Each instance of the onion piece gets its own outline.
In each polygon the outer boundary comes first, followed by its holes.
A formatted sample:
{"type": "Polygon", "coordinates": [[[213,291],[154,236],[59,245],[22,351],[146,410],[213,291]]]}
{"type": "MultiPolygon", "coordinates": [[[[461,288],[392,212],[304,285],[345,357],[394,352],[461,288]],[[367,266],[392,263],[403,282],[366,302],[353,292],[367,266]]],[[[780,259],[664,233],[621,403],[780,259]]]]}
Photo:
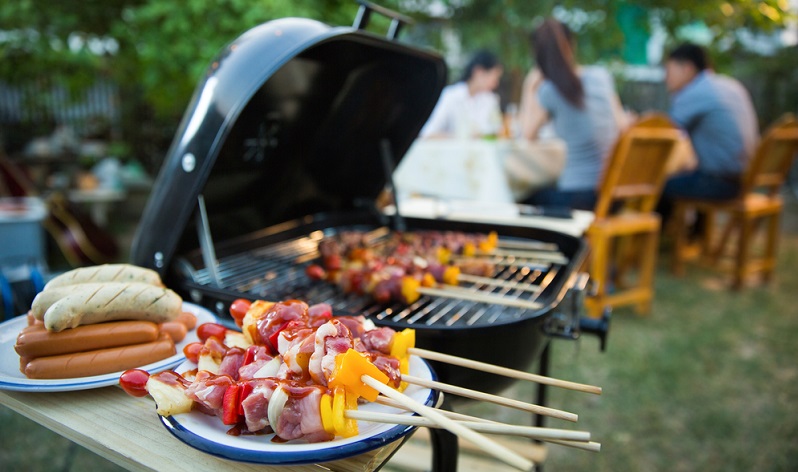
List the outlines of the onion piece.
{"type": "Polygon", "coordinates": [[[281,365],[281,362],[279,358],[275,357],[270,360],[263,365],[253,376],[253,378],[260,378],[258,379],[266,378],[275,377],[281,365]]]}
{"type": "Polygon", "coordinates": [[[274,391],[268,403],[267,416],[272,429],[276,430],[280,416],[289,398],[288,393],[284,390],[282,386],[278,386],[274,391]]]}
{"type": "Polygon", "coordinates": [[[369,318],[365,318],[365,319],[362,324],[364,328],[365,331],[370,331],[377,328],[377,327],[373,321],[369,318]]]}

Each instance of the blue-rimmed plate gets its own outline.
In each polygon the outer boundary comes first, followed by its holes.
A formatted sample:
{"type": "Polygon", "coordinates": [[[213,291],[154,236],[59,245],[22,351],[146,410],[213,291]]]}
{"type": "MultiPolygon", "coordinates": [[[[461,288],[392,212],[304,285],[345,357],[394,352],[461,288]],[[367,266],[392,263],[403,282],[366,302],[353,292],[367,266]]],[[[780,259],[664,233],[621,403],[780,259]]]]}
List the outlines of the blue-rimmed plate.
{"type": "MultiPolygon", "coordinates": [[[[332,441],[317,443],[305,443],[298,440],[286,442],[273,442],[274,434],[262,435],[227,435],[230,427],[223,424],[219,418],[193,411],[189,413],[175,415],[168,417],[161,417],[161,421],[172,434],[185,443],[199,450],[223,458],[250,463],[287,465],[324,462],[352,457],[389,444],[412,432],[417,427],[400,425],[374,423],[362,421],[358,422],[359,435],[351,438],[337,438],[332,441]]],[[[403,392],[419,402],[431,406],[437,401],[437,392],[426,388],[411,385],[403,392]]],[[[410,363],[410,374],[425,379],[435,380],[434,374],[426,362],[413,356],[410,363]]],[[[368,403],[357,407],[361,411],[369,411],[412,415],[412,413],[374,403],[368,403]]],[[[182,372],[195,368],[194,364],[188,361],[175,370],[182,372]]]]}
{"type": "MultiPolygon", "coordinates": [[[[13,348],[19,333],[27,324],[27,316],[19,316],[0,324],[0,389],[7,390],[42,392],[81,390],[104,387],[117,384],[122,372],[118,372],[96,376],[64,379],[30,379],[20,372],[20,358],[13,348]]],[[[181,343],[176,344],[176,354],[168,358],[140,367],[151,373],[155,373],[174,368],[186,360],[182,350],[186,344],[197,341],[196,330],[191,330],[181,343]]],[[[197,318],[197,326],[204,323],[217,321],[216,317],[209,311],[197,305],[183,302],[183,310],[194,314],[197,318]]]]}

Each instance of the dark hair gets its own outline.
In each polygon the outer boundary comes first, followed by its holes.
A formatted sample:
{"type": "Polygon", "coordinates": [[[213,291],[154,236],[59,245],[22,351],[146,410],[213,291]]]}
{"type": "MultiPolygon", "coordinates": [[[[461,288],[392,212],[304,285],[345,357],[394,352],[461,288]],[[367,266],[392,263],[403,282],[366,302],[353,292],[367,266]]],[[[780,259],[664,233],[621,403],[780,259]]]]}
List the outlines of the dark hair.
{"type": "Polygon", "coordinates": [[[485,70],[489,70],[501,65],[497,56],[486,50],[480,50],[473,55],[463,72],[461,80],[465,82],[471,79],[475,68],[479,67],[485,70]]]}
{"type": "Polygon", "coordinates": [[[572,46],[573,36],[571,30],[564,24],[554,19],[546,19],[532,34],[531,39],[537,65],[540,69],[543,76],[552,82],[561,95],[569,102],[580,109],[584,107],[584,91],[581,80],[576,73],[576,64],[572,46]]]}
{"type": "Polygon", "coordinates": [[[693,64],[699,72],[710,67],[710,62],[707,54],[704,48],[698,45],[691,43],[683,43],[670,52],[668,59],[680,62],[688,62],[693,64]]]}

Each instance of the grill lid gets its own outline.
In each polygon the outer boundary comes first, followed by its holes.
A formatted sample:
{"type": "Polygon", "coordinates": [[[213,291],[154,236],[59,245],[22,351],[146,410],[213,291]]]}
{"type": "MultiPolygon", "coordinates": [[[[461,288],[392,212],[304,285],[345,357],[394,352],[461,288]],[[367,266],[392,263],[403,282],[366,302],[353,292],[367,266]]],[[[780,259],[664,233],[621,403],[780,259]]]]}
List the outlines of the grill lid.
{"type": "Polygon", "coordinates": [[[289,18],[267,22],[248,31],[225,48],[208,69],[185,114],[156,181],[133,242],[131,262],[164,272],[175,254],[200,245],[193,217],[200,199],[204,200],[207,222],[214,240],[224,240],[316,212],[339,211],[372,204],[387,182],[381,146],[387,140],[393,168],[408,149],[431,112],[446,81],[446,66],[441,56],[365,32],[359,27],[331,27],[311,19],[289,18]]]}

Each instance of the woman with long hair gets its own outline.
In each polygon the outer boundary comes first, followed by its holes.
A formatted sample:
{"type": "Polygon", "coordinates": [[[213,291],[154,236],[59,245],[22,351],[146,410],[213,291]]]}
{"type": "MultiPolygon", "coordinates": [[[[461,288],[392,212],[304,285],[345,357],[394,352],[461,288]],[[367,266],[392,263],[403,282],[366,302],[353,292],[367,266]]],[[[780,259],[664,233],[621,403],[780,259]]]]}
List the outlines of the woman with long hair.
{"type": "Polygon", "coordinates": [[[605,159],[620,131],[626,124],[626,119],[614,86],[613,79],[606,69],[596,66],[580,66],[575,59],[573,34],[566,25],[554,19],[547,19],[532,33],[531,40],[537,67],[528,74],[523,86],[519,117],[522,137],[529,140],[538,140],[541,128],[547,123],[552,123],[555,134],[566,144],[566,157],[564,167],[554,186],[537,191],[525,199],[526,203],[536,205],[566,207],[577,209],[592,210],[596,202],[597,187],[605,159]]]}

